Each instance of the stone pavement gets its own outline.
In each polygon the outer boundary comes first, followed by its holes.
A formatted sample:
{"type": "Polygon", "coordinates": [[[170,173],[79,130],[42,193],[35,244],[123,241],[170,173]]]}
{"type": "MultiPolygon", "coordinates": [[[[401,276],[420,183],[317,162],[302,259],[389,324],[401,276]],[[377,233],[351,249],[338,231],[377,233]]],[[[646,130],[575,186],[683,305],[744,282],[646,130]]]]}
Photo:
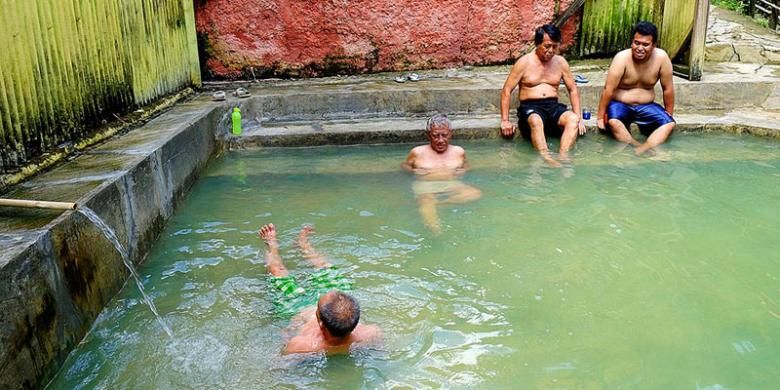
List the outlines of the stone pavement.
{"type": "Polygon", "coordinates": [[[737,62],[767,64],[780,64],[780,35],[759,25],[751,18],[726,9],[711,6],[708,25],[706,48],[706,61],[719,62],[737,62]]]}

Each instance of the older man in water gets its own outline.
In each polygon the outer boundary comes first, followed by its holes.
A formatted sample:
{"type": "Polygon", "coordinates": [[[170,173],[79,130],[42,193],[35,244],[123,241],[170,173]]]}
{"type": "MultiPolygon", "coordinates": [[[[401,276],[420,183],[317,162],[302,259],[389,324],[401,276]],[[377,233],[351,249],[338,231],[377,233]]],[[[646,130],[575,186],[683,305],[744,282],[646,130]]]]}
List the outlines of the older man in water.
{"type": "Polygon", "coordinates": [[[648,22],[640,22],[633,28],[631,47],[618,53],[614,58],[610,66],[597,113],[599,130],[606,130],[619,141],[634,146],[634,151],[637,156],[641,155],[666,141],[671,134],[675,126],[673,115],[675,97],[674,92],[672,63],[666,52],[656,46],[658,35],[656,26],[648,22]],[[632,137],[629,127],[632,122],[637,123],[641,133],[647,137],[645,142],[641,143],[632,137]],[[655,85],[660,81],[663,94],[664,108],[655,102],[655,85]]]}
{"type": "Polygon", "coordinates": [[[535,50],[517,60],[509,74],[502,89],[500,102],[501,128],[501,135],[506,138],[514,137],[516,128],[509,119],[511,93],[519,84],[519,95],[520,105],[517,110],[518,124],[522,137],[531,141],[533,146],[550,166],[559,167],[560,163],[554,159],[548,149],[547,136],[560,137],[559,157],[564,161],[568,160],[568,153],[575,144],[578,135],[585,135],[586,129],[581,118],[579,93],[567,61],[558,54],[562,37],[559,29],[552,25],[547,24],[538,28],[535,33],[535,50]],[[572,109],[568,111],[566,106],[558,102],[558,88],[562,79],[569,93],[572,109]]]}
{"type": "Polygon", "coordinates": [[[359,324],[360,314],[360,306],[355,298],[344,292],[351,290],[351,283],[343,278],[324,256],[315,251],[308,238],[313,228],[306,225],[299,234],[298,243],[304,256],[317,271],[310,277],[311,291],[298,286],[295,280],[290,276],[279,255],[275,225],[267,224],[260,228],[258,235],[266,243],[266,266],[271,276],[271,281],[283,296],[279,300],[285,311],[300,311],[291,322],[290,329],[297,334],[289,340],[284,350],[286,354],[297,353],[324,352],[330,354],[348,353],[352,346],[377,342],[381,337],[381,332],[377,326],[359,324]],[[315,307],[309,306],[318,297],[315,307]]]}
{"type": "Polygon", "coordinates": [[[460,181],[461,176],[466,172],[469,167],[464,149],[460,146],[450,145],[453,131],[448,117],[443,114],[436,114],[428,120],[426,127],[426,134],[430,144],[414,147],[410,152],[402,167],[406,170],[415,174],[417,179],[413,185],[413,190],[418,201],[420,213],[426,226],[437,235],[441,232],[441,224],[438,216],[437,205],[442,204],[463,203],[472,201],[481,197],[481,191],[460,181]]]}

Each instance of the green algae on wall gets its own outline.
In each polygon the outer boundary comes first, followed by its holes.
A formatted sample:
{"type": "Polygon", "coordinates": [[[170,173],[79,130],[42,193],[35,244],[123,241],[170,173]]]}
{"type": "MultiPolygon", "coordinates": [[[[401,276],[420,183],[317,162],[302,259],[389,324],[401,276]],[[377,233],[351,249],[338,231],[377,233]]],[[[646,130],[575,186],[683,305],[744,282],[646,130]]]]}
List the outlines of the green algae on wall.
{"type": "Polygon", "coordinates": [[[584,7],[582,26],[580,37],[580,56],[606,55],[613,54],[629,46],[630,38],[630,33],[635,23],[641,20],[650,21],[660,26],[663,17],[662,12],[665,0],[586,0],[584,7]]]}
{"type": "Polygon", "coordinates": [[[668,52],[671,57],[675,57],[681,49],[691,32],[694,24],[697,4],[695,0],[666,0],[664,6],[663,18],[664,22],[659,28],[659,45],[668,52]]]}
{"type": "Polygon", "coordinates": [[[115,0],[93,1],[65,0],[40,0],[28,2],[16,0],[0,0],[0,122],[0,174],[13,172],[32,159],[64,142],[77,140],[85,136],[104,119],[125,113],[188,86],[201,83],[195,38],[193,6],[189,0],[115,0]]]}

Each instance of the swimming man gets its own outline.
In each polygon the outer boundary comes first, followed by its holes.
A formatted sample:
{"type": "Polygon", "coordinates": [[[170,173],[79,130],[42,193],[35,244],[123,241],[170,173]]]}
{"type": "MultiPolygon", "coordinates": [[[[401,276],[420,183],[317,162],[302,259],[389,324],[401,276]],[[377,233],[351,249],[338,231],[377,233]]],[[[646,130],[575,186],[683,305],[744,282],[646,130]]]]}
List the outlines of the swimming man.
{"type": "Polygon", "coordinates": [[[511,93],[519,84],[519,95],[520,105],[517,110],[518,124],[522,137],[531,141],[533,146],[550,166],[560,166],[559,162],[554,159],[548,150],[547,137],[561,137],[559,155],[562,160],[568,160],[568,153],[576,142],[578,134],[583,136],[587,130],[581,118],[579,93],[567,62],[558,52],[562,38],[559,28],[546,23],[535,31],[535,51],[525,55],[516,61],[502,89],[500,102],[501,124],[501,135],[506,138],[512,138],[516,132],[516,128],[509,119],[511,93]],[[558,89],[562,78],[570,95],[572,110],[567,110],[566,106],[558,102],[558,89]]]}
{"type": "Polygon", "coordinates": [[[672,77],[673,73],[671,60],[665,51],[657,47],[658,32],[656,26],[648,22],[640,22],[633,28],[631,47],[616,54],[610,66],[597,113],[599,129],[605,130],[619,141],[634,146],[634,152],[638,156],[665,142],[671,134],[675,126],[673,115],[675,97],[672,77]],[[632,137],[629,128],[632,122],[637,123],[641,133],[647,137],[645,143],[641,143],[632,137]],[[655,85],[660,81],[663,94],[663,108],[655,101],[655,85]]]}
{"type": "Polygon", "coordinates": [[[475,200],[481,197],[481,191],[460,181],[460,177],[469,169],[464,148],[450,144],[452,133],[451,123],[445,114],[436,114],[428,120],[426,127],[426,134],[430,144],[414,147],[401,167],[416,175],[416,180],[412,186],[419,205],[419,210],[425,225],[436,234],[441,233],[441,225],[437,211],[437,204],[463,203],[475,200]]]}
{"type": "Polygon", "coordinates": [[[351,282],[345,280],[331,264],[322,255],[315,251],[309,241],[308,236],[314,229],[306,225],[300,232],[298,242],[304,256],[317,271],[310,280],[313,289],[310,293],[298,286],[285,267],[279,255],[275,225],[267,224],[260,228],[258,235],[266,243],[266,266],[272,277],[272,283],[283,293],[287,308],[301,308],[313,303],[314,299],[319,298],[315,306],[302,309],[291,322],[291,327],[298,333],[288,341],[284,351],[285,354],[296,353],[325,352],[329,354],[348,353],[351,346],[375,342],[381,338],[381,332],[377,326],[359,324],[360,314],[360,306],[355,298],[341,290],[351,290],[351,282]]]}

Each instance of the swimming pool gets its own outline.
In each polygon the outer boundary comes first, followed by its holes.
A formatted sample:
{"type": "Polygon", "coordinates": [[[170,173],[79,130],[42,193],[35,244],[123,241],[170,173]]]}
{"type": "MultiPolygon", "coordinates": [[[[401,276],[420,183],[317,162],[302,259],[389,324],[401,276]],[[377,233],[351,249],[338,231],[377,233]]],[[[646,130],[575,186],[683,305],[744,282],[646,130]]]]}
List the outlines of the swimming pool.
{"type": "Polygon", "coordinates": [[[528,145],[489,141],[454,142],[466,147],[473,168],[464,179],[484,192],[480,201],[439,209],[445,233],[436,237],[423,226],[411,188],[414,179],[398,168],[412,145],[395,145],[256,150],[229,154],[214,162],[199,180],[140,270],[147,290],[176,337],[169,339],[143,303],[135,286],[129,285],[107,306],[82,344],[73,352],[49,388],[192,388],[348,387],[679,388],[766,388],[776,381],[780,364],[780,292],[777,279],[780,274],[780,144],[752,137],[677,134],[662,155],[670,161],[639,159],[602,137],[588,137],[579,143],[573,168],[552,169],[539,162],[528,145]],[[256,228],[271,221],[279,228],[282,255],[293,274],[302,275],[309,269],[292,242],[303,223],[315,223],[314,245],[354,278],[367,323],[379,324],[385,332],[385,350],[364,350],[345,357],[279,356],[286,320],[274,317],[256,228]]]}

